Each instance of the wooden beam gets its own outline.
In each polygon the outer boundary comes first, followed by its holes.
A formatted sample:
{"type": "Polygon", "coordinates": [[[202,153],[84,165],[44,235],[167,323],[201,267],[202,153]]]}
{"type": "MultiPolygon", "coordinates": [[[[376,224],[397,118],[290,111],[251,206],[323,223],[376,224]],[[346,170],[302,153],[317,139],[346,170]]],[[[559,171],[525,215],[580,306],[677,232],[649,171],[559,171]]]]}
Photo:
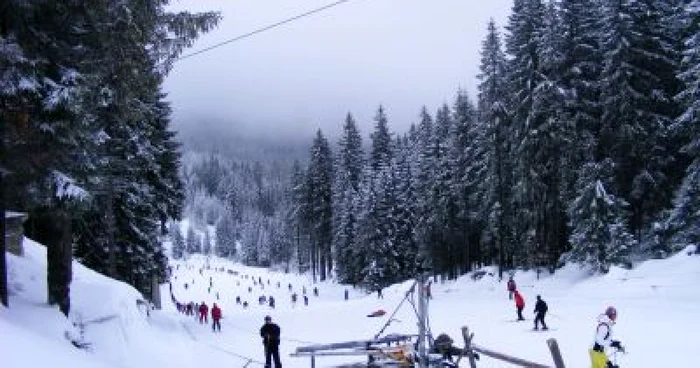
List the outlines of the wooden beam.
{"type": "Polygon", "coordinates": [[[552,368],[552,367],[545,365],[528,361],[524,359],[519,358],[510,356],[506,354],[501,353],[481,347],[472,344],[472,350],[487,356],[500,360],[505,361],[518,366],[532,368],[552,368]]]}
{"type": "Polygon", "coordinates": [[[547,340],[547,344],[549,348],[553,358],[555,365],[556,368],[565,368],[565,367],[562,356],[557,343],[555,339],[551,338],[547,340]]]}
{"type": "Polygon", "coordinates": [[[376,344],[385,344],[395,342],[400,342],[409,340],[416,335],[389,335],[378,339],[363,340],[343,342],[327,344],[311,345],[309,346],[297,347],[296,353],[314,352],[324,350],[344,349],[355,348],[364,348],[376,344]]]}

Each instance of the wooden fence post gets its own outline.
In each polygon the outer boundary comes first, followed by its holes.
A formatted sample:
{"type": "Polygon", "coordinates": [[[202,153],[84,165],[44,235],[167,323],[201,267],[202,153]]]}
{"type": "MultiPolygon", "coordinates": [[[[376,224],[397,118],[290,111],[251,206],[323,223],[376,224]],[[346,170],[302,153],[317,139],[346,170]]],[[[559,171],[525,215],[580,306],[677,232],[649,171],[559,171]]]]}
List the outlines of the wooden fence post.
{"type": "Polygon", "coordinates": [[[473,338],[474,334],[469,334],[468,327],[464,326],[462,328],[462,334],[465,341],[465,347],[463,352],[460,356],[457,361],[457,366],[464,353],[466,353],[469,360],[470,368],[476,368],[476,361],[474,357],[474,353],[471,346],[471,341],[473,338]]]}
{"type": "Polygon", "coordinates": [[[551,338],[547,340],[547,344],[549,348],[553,358],[554,362],[556,368],[565,368],[565,367],[562,356],[557,343],[555,339],[551,338]]]}

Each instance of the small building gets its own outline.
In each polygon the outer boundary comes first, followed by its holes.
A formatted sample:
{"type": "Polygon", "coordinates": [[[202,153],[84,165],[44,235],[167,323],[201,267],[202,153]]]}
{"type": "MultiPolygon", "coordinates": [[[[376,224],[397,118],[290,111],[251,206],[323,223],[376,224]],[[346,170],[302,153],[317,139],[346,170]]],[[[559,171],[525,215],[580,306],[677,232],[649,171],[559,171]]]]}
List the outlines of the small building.
{"type": "Polygon", "coordinates": [[[27,214],[18,212],[6,211],[5,214],[5,238],[6,250],[11,253],[18,256],[23,256],[24,252],[23,251],[22,241],[24,232],[23,225],[27,218],[27,214]]]}

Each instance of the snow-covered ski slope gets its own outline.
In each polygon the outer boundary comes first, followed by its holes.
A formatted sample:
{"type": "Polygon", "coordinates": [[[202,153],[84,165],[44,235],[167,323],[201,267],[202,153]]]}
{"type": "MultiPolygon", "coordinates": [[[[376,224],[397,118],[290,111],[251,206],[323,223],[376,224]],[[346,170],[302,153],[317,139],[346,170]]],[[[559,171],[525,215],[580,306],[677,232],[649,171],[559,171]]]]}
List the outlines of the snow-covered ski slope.
{"type": "MultiPolygon", "coordinates": [[[[178,314],[170,300],[168,284],[162,286],[164,308],[148,316],[135,302],[141,297],[133,288],[93,272],[75,263],[72,288],[72,319],[88,322],[84,339],[91,344],[90,351],[78,350],[65,340],[64,333],[70,326],[58,311],[45,305],[45,250],[38,244],[25,240],[26,257],[20,258],[9,255],[11,309],[0,308],[0,345],[8,367],[193,367],[262,367],[263,350],[258,331],[265,315],[271,315],[282,329],[281,355],[285,368],[310,367],[310,359],[289,357],[297,346],[371,338],[377,334],[404,297],[412,282],[394,285],[383,291],[384,299],[349,288],[350,300],[344,301],[345,286],[327,282],[314,284],[309,275],[295,275],[242,266],[224,260],[195,256],[185,261],[173,262],[173,293],[178,300],[220,304],[223,311],[222,333],[212,333],[210,325],[200,325],[194,318],[178,314]],[[276,297],[275,310],[257,303],[260,295],[276,297]],[[370,318],[365,316],[380,307],[388,312],[384,317],[370,318]],[[251,305],[246,309],[235,303],[236,295],[251,305]],[[309,306],[303,306],[303,286],[309,297],[309,306]],[[291,303],[291,292],[299,294],[296,306],[291,303]],[[253,284],[253,279],[263,279],[264,288],[253,284]],[[313,296],[313,287],[319,288],[319,297],[313,296]]],[[[597,317],[609,304],[618,308],[618,321],[613,334],[628,349],[628,354],[617,356],[621,367],[695,367],[700,357],[695,341],[700,327],[700,257],[687,255],[689,249],[665,260],[648,261],[631,270],[615,269],[603,276],[591,276],[574,266],[569,266],[553,275],[517,272],[515,279],[526,300],[525,321],[517,323],[514,302],[508,299],[505,283],[488,274],[475,282],[468,274],[456,281],[432,284],[433,298],[430,302],[430,324],[433,334],[446,333],[461,345],[460,327],[466,325],[475,333],[474,342],[483,347],[545,364],[552,364],[545,341],[552,336],[558,340],[567,368],[585,368],[590,366],[587,351],[592,342],[597,317]],[[553,331],[531,332],[534,302],[537,293],[550,305],[547,322],[553,331]]],[[[383,334],[415,333],[417,329],[413,309],[405,302],[383,334]]],[[[346,362],[358,362],[356,357],[317,357],[316,367],[329,367],[346,362]]],[[[509,367],[509,365],[483,356],[477,367],[509,367]]]]}

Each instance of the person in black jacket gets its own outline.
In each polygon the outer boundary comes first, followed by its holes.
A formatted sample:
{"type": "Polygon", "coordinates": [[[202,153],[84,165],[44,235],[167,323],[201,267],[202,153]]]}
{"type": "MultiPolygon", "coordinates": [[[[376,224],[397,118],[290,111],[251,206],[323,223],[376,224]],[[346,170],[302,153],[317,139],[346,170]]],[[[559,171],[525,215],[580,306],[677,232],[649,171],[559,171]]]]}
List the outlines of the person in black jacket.
{"type": "Polygon", "coordinates": [[[260,330],[260,334],[263,339],[263,341],[265,352],[265,368],[271,368],[271,359],[273,359],[275,364],[275,368],[282,368],[282,365],[280,361],[279,351],[280,337],[280,329],[278,325],[272,322],[271,318],[269,315],[265,317],[265,323],[260,330]]]}
{"type": "Polygon", "coordinates": [[[534,312],[536,315],[534,322],[534,329],[538,331],[538,322],[542,322],[541,323],[543,327],[543,331],[548,329],[545,323],[544,318],[546,313],[548,309],[547,304],[542,300],[540,295],[537,295],[537,300],[535,306],[534,312]]]}

